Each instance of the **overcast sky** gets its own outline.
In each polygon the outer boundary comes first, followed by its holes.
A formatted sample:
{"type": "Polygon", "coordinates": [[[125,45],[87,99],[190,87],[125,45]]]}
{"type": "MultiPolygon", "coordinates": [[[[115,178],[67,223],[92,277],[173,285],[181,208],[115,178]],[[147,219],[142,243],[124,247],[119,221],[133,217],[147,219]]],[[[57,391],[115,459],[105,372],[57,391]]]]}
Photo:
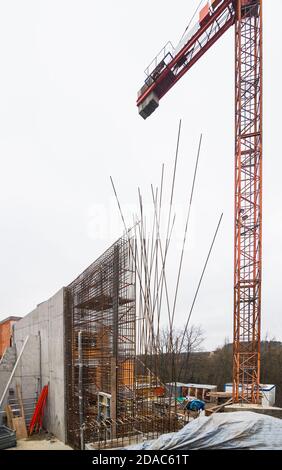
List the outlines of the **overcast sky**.
{"type": "MultiPolygon", "coordinates": [[[[171,174],[179,117],[183,121],[175,204],[184,213],[190,188],[197,144],[201,131],[203,135],[203,143],[178,308],[177,319],[179,325],[184,323],[220,212],[224,212],[223,222],[193,316],[193,323],[202,325],[206,337],[205,348],[210,349],[222,344],[225,337],[232,338],[233,238],[234,90],[234,30],[229,30],[160,103],[159,109],[146,122],[139,118],[135,104],[137,91],[143,84],[145,67],[168,40],[177,44],[199,0],[161,1],[97,0],[1,0],[0,5],[0,138],[1,172],[0,201],[1,273],[0,320],[9,315],[25,315],[40,302],[50,297],[61,287],[68,284],[120,235],[120,226],[115,223],[116,208],[109,179],[110,174],[114,178],[123,207],[135,208],[137,187],[141,187],[144,194],[150,194],[150,183],[158,184],[162,161],[166,166],[167,177],[171,174]]],[[[281,0],[264,1],[264,174],[262,332],[282,341],[281,303],[282,269],[281,101],[281,0]]],[[[179,237],[175,241],[175,259],[181,255],[179,237]]],[[[176,276],[176,264],[170,275],[176,276]]]]}

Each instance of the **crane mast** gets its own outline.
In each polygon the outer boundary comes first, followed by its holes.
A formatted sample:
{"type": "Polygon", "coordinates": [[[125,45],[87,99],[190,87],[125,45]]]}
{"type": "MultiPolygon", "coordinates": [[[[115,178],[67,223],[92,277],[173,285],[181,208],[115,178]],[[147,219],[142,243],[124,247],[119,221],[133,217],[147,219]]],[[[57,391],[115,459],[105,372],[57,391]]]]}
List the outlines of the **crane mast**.
{"type": "Polygon", "coordinates": [[[233,370],[233,402],[260,403],[260,351],[261,305],[262,241],[262,0],[212,0],[200,10],[199,21],[192,30],[187,32],[178,46],[174,48],[171,43],[167,43],[145,71],[146,81],[138,93],[137,105],[140,115],[145,119],[152,114],[159,105],[159,101],[177,82],[231,26],[235,24],[235,179],[234,264],[234,303],[233,370]]]}
{"type": "Polygon", "coordinates": [[[234,330],[233,353],[233,398],[235,402],[243,400],[252,403],[259,403],[260,367],[261,295],[262,249],[262,112],[262,12],[261,1],[249,2],[238,0],[236,8],[235,35],[235,217],[234,256],[234,330]]]}

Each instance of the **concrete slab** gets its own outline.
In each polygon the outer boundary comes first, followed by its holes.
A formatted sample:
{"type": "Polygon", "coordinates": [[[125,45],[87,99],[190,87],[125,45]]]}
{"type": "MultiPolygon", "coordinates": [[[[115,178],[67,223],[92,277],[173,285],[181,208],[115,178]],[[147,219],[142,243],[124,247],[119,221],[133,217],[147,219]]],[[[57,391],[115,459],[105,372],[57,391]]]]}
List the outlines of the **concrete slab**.
{"type": "Polygon", "coordinates": [[[274,407],[263,407],[262,405],[250,404],[231,404],[233,405],[228,405],[224,407],[224,411],[226,412],[249,411],[263,414],[277,418],[278,418],[282,419],[282,408],[274,407]]]}

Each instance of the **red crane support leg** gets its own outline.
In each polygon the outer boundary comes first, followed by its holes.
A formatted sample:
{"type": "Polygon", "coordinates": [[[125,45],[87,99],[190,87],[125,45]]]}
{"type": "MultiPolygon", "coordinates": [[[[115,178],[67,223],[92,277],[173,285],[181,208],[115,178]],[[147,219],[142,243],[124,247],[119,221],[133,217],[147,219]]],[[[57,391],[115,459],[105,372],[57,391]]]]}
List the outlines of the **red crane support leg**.
{"type": "Polygon", "coordinates": [[[236,97],[235,131],[236,135],[235,146],[235,219],[234,282],[234,331],[233,354],[233,400],[236,402],[259,403],[260,365],[261,292],[262,225],[262,0],[237,0],[236,5],[235,35],[236,75],[235,89],[236,97]]]}

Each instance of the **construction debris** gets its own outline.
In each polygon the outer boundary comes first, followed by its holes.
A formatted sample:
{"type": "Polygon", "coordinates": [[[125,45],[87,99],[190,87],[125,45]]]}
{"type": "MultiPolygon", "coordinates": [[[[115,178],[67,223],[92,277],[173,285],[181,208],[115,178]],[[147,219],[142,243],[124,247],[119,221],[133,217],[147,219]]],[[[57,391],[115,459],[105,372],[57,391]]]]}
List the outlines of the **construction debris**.
{"type": "Polygon", "coordinates": [[[24,409],[21,392],[21,387],[17,382],[16,387],[19,404],[19,408],[16,411],[16,415],[14,414],[14,410],[10,404],[7,404],[5,407],[7,422],[8,427],[12,430],[16,432],[16,436],[17,440],[22,439],[27,437],[27,430],[26,426],[24,409]]]}
{"type": "Polygon", "coordinates": [[[15,431],[17,440],[24,439],[22,438],[27,438],[27,431],[24,417],[14,417],[16,418],[12,418],[12,427],[15,431]]]}
{"type": "Polygon", "coordinates": [[[209,417],[202,415],[189,423],[178,432],[162,435],[157,440],[144,442],[143,444],[129,446],[125,449],[148,450],[198,450],[203,449],[207,450],[226,449],[263,450],[282,450],[282,420],[265,415],[249,412],[238,412],[236,413],[224,413],[214,414],[209,417]]]}
{"type": "Polygon", "coordinates": [[[16,432],[7,427],[2,425],[1,427],[0,425],[0,449],[6,449],[17,446],[16,445],[16,432]]]}

